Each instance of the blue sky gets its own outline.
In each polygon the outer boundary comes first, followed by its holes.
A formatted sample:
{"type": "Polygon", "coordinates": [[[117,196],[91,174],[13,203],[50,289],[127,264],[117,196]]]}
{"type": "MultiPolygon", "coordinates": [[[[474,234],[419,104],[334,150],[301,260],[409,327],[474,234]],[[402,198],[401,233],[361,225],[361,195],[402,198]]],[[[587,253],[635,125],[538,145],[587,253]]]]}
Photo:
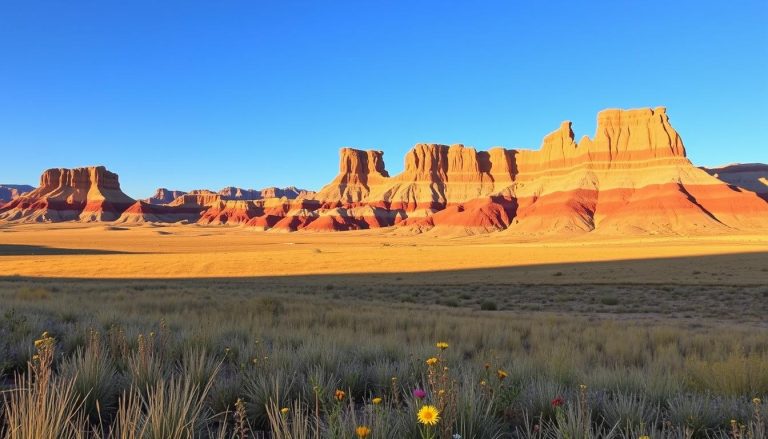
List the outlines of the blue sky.
{"type": "Polygon", "coordinates": [[[124,191],[135,197],[147,197],[158,185],[178,189],[291,185],[317,189],[336,175],[339,146],[383,149],[389,173],[402,171],[404,153],[416,142],[462,143],[482,149],[497,145],[537,149],[544,135],[571,119],[577,136],[594,134],[596,113],[601,109],[667,106],[672,124],[681,133],[693,163],[705,165],[768,160],[768,1],[575,1],[433,2],[403,1],[296,2],[286,1],[2,1],[0,14],[0,183],[36,183],[43,168],[103,164],[120,175],[124,191]]]}

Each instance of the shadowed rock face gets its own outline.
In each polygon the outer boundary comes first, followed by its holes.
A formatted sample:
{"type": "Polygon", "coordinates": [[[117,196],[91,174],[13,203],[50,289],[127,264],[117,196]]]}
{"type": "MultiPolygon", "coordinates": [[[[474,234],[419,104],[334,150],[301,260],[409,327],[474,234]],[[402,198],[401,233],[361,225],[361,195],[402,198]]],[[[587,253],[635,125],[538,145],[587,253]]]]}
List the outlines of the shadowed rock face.
{"type": "Polygon", "coordinates": [[[102,166],[69,169],[60,168],[45,170],[41,176],[39,187],[17,198],[0,209],[0,220],[11,221],[36,222],[79,220],[80,221],[113,221],[135,201],[121,191],[118,176],[102,166]]]}
{"type": "Polygon", "coordinates": [[[746,190],[754,192],[764,199],[768,201],[768,164],[754,163],[748,163],[746,164],[733,164],[715,168],[711,168],[701,167],[704,171],[726,183],[746,190]]]}
{"type": "Polygon", "coordinates": [[[17,198],[23,194],[27,192],[32,191],[34,187],[27,185],[0,184],[0,205],[11,201],[17,198]]]}
{"type": "MultiPolygon", "coordinates": [[[[768,204],[765,199],[766,165],[744,165],[705,171],[690,164],[680,135],[671,126],[665,108],[625,110],[610,109],[598,113],[595,137],[574,138],[570,122],[564,122],[554,131],[544,137],[540,150],[519,150],[496,147],[484,152],[463,145],[417,144],[406,154],[404,172],[391,177],[385,169],[382,151],[341,148],[339,174],[316,194],[294,188],[251,190],[229,187],[217,192],[202,190],[181,193],[160,189],[154,198],[165,203],[139,202],[122,208],[119,223],[165,222],[195,222],[214,225],[241,225],[279,231],[335,231],[397,226],[398,231],[467,234],[501,231],[529,235],[556,233],[681,234],[728,233],[738,230],[768,230],[768,204]]],[[[0,209],[0,218],[42,220],[103,220],[119,210],[127,198],[119,190],[118,177],[102,168],[81,168],[77,170],[49,170],[42,176],[41,187],[0,209]]]]}

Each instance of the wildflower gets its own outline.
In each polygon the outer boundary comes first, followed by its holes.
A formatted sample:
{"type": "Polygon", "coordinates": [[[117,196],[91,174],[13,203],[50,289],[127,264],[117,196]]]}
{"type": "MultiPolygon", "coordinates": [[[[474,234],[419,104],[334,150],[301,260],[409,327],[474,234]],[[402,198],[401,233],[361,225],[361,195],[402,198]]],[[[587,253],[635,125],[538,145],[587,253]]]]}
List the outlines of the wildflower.
{"type": "Polygon", "coordinates": [[[413,390],[413,396],[420,400],[424,399],[427,395],[426,391],[422,390],[424,389],[417,388],[413,390]]]}
{"type": "Polygon", "coordinates": [[[497,372],[498,379],[501,381],[505,379],[508,375],[509,374],[505,371],[501,369],[500,368],[497,372]]]}
{"type": "Polygon", "coordinates": [[[437,344],[436,342],[436,347],[440,349],[440,350],[444,350],[448,348],[449,346],[450,345],[446,342],[438,342],[437,344]]]}
{"type": "Polygon", "coordinates": [[[430,366],[433,366],[438,363],[439,360],[437,358],[433,357],[430,358],[426,360],[426,364],[430,366]]]}
{"type": "Polygon", "coordinates": [[[760,405],[761,403],[761,399],[756,397],[751,401],[756,405],[760,405]]]}
{"type": "Polygon", "coordinates": [[[418,422],[424,425],[431,426],[436,425],[439,421],[439,413],[440,413],[436,407],[429,405],[425,405],[419,410],[417,414],[417,418],[418,422]]]}
{"type": "Polygon", "coordinates": [[[445,390],[444,389],[440,389],[438,392],[439,397],[440,396],[443,396],[445,394],[445,390]]]}
{"type": "Polygon", "coordinates": [[[487,384],[488,383],[484,380],[481,380],[479,384],[482,386],[486,386],[487,384]]]}
{"type": "Polygon", "coordinates": [[[371,433],[371,429],[369,427],[365,426],[358,426],[355,431],[356,434],[358,438],[365,438],[371,433]]]}
{"type": "Polygon", "coordinates": [[[343,401],[345,398],[346,394],[343,390],[337,389],[334,396],[337,401],[343,401]]]}
{"type": "Polygon", "coordinates": [[[585,384],[581,384],[579,387],[582,392],[586,391],[587,390],[587,386],[585,384]]]}
{"type": "Polygon", "coordinates": [[[374,397],[371,401],[374,405],[378,405],[381,404],[382,400],[382,398],[380,397],[374,397]]]}
{"type": "Polygon", "coordinates": [[[552,407],[556,408],[561,406],[565,404],[565,401],[563,397],[562,396],[558,396],[552,400],[551,403],[552,407]]]}
{"type": "Polygon", "coordinates": [[[284,407],[280,409],[281,414],[283,415],[287,415],[290,411],[291,410],[287,407],[284,407]]]}

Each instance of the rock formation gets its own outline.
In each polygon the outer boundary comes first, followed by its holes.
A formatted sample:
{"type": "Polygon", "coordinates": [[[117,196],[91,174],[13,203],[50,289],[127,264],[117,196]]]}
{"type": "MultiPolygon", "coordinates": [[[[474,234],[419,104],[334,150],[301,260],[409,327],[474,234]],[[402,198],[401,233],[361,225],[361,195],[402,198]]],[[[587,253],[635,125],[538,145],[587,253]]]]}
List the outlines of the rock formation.
{"type": "Polygon", "coordinates": [[[0,184],[0,206],[13,200],[25,193],[32,191],[34,187],[26,185],[0,184]]]}
{"type": "Polygon", "coordinates": [[[293,188],[252,190],[229,187],[218,192],[199,190],[183,193],[161,190],[153,198],[157,203],[139,201],[128,207],[114,175],[101,168],[46,171],[39,188],[0,209],[0,219],[93,220],[112,218],[119,211],[121,223],[166,222],[195,222],[206,225],[237,225],[275,231],[335,231],[390,227],[410,233],[423,232],[461,235],[494,232],[531,236],[554,233],[673,234],[729,233],[740,230],[768,230],[767,165],[740,165],[705,171],[690,164],[680,135],[671,126],[665,108],[625,110],[606,110],[598,113],[595,137],[575,138],[569,121],[545,137],[539,150],[519,150],[496,147],[484,152],[465,145],[418,144],[406,154],[404,172],[391,177],[385,169],[382,151],[341,148],[339,174],[315,194],[293,188]]]}
{"type": "Polygon", "coordinates": [[[158,188],[153,196],[140,201],[146,202],[144,203],[155,205],[168,204],[174,200],[182,195],[188,194],[187,192],[176,190],[170,190],[166,188],[158,188]]]}
{"type": "Polygon", "coordinates": [[[768,201],[768,164],[754,163],[746,164],[732,164],[717,168],[701,168],[711,175],[730,185],[743,189],[754,192],[759,196],[768,201]]]}
{"type": "Polygon", "coordinates": [[[121,191],[118,176],[102,166],[71,169],[49,169],[42,174],[39,187],[15,199],[0,209],[0,220],[26,222],[41,222],[74,220],[83,221],[112,221],[118,218],[123,211],[135,202],[121,191]]]}

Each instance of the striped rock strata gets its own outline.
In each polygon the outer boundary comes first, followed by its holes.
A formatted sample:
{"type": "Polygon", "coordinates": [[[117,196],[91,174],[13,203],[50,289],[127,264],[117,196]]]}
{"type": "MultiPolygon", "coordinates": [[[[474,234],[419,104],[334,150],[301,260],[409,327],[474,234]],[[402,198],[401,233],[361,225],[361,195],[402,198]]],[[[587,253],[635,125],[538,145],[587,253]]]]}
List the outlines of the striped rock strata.
{"type": "Polygon", "coordinates": [[[276,231],[341,231],[395,226],[398,231],[468,234],[502,231],[509,234],[536,235],[552,233],[681,234],[726,233],[741,230],[768,230],[768,207],[764,164],[704,171],[688,161],[681,138],[670,124],[665,108],[625,110],[605,110],[598,114],[596,135],[575,140],[570,122],[563,122],[558,129],[546,136],[539,151],[495,148],[483,152],[463,145],[418,144],[406,154],[404,172],[390,177],[385,168],[382,152],[342,148],[340,154],[339,174],[315,194],[292,189],[254,191],[228,187],[218,192],[202,190],[182,194],[170,201],[166,192],[156,194],[167,203],[134,202],[120,191],[117,176],[101,168],[45,171],[39,188],[0,208],[0,219],[17,221],[114,220],[123,223],[169,222],[193,222],[206,225],[238,225],[276,231]]]}
{"type": "Polygon", "coordinates": [[[123,211],[135,202],[121,191],[118,176],[102,166],[70,169],[50,169],[43,172],[39,187],[15,199],[0,209],[0,220],[23,222],[40,222],[77,220],[86,222],[97,221],[112,221],[118,218],[123,211]]]}
{"type": "Polygon", "coordinates": [[[576,233],[594,231],[621,233],[715,233],[738,229],[759,229],[767,226],[768,204],[752,192],[737,190],[692,165],[688,159],[681,138],[671,126],[665,108],[627,110],[605,110],[598,115],[596,136],[575,141],[569,121],[545,137],[540,150],[509,150],[497,147],[485,152],[460,145],[417,144],[406,156],[404,173],[387,178],[380,152],[343,149],[341,171],[334,181],[320,190],[316,199],[331,210],[288,212],[294,219],[276,225],[289,225],[289,229],[331,230],[382,226],[399,225],[413,230],[452,229],[460,233],[478,233],[507,229],[509,233],[537,234],[559,232],[576,233]],[[376,167],[366,166],[364,158],[375,157],[376,167]]]}

